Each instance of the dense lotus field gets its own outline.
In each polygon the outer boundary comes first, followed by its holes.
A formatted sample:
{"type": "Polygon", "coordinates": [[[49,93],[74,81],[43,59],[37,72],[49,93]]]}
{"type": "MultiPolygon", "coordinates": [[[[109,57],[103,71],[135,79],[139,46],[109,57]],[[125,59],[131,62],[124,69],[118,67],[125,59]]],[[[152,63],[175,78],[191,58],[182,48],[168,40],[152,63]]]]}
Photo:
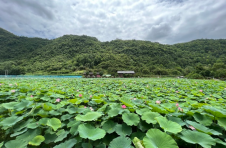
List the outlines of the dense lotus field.
{"type": "Polygon", "coordinates": [[[226,148],[226,109],[225,105],[226,101],[226,84],[224,81],[202,80],[172,79],[0,79],[0,147],[5,148],[31,148],[35,147],[46,148],[107,148],[175,148],[179,147],[192,148],[226,148]]]}

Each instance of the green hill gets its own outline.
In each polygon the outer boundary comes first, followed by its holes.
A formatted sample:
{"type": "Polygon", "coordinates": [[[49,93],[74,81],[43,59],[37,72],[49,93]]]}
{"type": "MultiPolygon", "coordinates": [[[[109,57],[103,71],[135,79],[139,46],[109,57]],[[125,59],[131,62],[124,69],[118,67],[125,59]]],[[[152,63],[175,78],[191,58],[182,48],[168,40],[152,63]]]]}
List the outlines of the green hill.
{"type": "Polygon", "coordinates": [[[145,76],[152,75],[187,75],[194,78],[211,77],[215,77],[222,78],[226,77],[226,70],[224,65],[226,64],[226,40],[224,39],[215,40],[209,39],[203,39],[195,40],[190,42],[171,45],[166,45],[149,41],[131,40],[115,40],[108,42],[100,42],[95,37],[71,35],[66,35],[52,40],[37,38],[20,37],[0,28],[0,74],[4,74],[4,70],[9,70],[9,74],[20,74],[31,73],[35,74],[40,73],[50,74],[61,73],[68,73],[75,74],[76,71],[88,71],[109,73],[116,76],[116,70],[134,70],[136,74],[145,76]]]}

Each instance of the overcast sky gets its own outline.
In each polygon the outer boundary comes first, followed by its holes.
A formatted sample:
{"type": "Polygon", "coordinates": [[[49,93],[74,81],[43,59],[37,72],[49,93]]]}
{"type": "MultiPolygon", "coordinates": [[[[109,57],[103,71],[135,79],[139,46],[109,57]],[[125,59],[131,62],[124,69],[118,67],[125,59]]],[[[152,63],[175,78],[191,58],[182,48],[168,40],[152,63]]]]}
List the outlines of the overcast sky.
{"type": "Polygon", "coordinates": [[[52,39],[68,34],[81,35],[86,35],[95,37],[101,41],[110,41],[116,39],[129,40],[127,39],[148,40],[154,42],[158,42],[166,44],[171,44],[190,41],[196,39],[219,39],[226,38],[226,0],[0,0],[0,27],[20,36],[37,37],[52,39]]]}

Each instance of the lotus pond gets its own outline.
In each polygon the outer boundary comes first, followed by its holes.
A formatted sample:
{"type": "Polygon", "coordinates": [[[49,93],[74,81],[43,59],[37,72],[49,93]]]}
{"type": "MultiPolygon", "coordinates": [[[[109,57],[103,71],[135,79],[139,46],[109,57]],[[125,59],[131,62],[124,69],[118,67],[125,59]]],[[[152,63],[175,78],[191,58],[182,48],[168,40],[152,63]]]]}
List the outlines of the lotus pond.
{"type": "Polygon", "coordinates": [[[66,78],[62,79],[2,79],[0,81],[0,147],[5,148],[31,148],[35,147],[46,148],[108,148],[178,148],[176,147],[197,148],[226,148],[226,84],[224,81],[202,80],[172,79],[70,79],[66,78]]]}

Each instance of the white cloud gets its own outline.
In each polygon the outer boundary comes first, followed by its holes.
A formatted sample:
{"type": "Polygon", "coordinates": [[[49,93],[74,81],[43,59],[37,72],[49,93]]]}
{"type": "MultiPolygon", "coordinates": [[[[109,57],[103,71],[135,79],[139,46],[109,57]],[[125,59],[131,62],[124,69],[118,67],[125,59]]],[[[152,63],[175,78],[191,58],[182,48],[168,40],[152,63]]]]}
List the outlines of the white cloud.
{"type": "Polygon", "coordinates": [[[56,38],[66,34],[85,35],[97,37],[100,41],[109,41],[117,38],[124,39],[130,39],[149,40],[155,42],[170,44],[189,41],[200,38],[226,38],[226,1],[224,0],[166,0],[128,0],[124,1],[120,0],[63,0],[38,0],[40,1],[32,0],[0,0],[0,27],[18,35],[23,36],[49,38],[56,38]]]}

